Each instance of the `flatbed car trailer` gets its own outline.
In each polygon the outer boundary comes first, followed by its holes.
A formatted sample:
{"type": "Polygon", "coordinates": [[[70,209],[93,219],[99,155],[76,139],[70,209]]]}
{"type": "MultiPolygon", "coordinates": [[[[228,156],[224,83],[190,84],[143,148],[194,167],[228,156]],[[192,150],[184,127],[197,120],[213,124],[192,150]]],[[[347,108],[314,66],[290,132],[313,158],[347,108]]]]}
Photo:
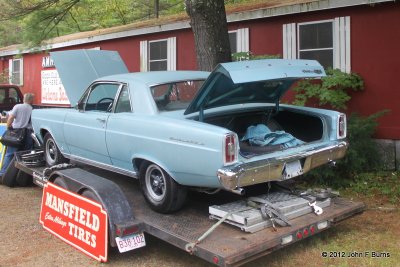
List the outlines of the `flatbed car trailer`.
{"type": "Polygon", "coordinates": [[[142,231],[167,242],[179,248],[218,266],[239,266],[306,238],[310,237],[332,227],[338,223],[363,211],[366,206],[360,202],[355,202],[339,197],[333,198],[329,207],[324,208],[323,214],[318,215],[311,213],[290,220],[290,226],[282,227],[277,227],[275,231],[270,228],[266,228],[255,233],[246,233],[231,225],[222,223],[201,242],[195,242],[214,225],[215,221],[211,220],[208,213],[210,205],[227,203],[227,195],[230,201],[238,196],[223,192],[216,195],[196,194],[191,194],[183,209],[172,214],[162,214],[152,211],[145,201],[140,191],[138,182],[131,178],[106,171],[83,166],[78,167],[64,166],[57,167],[49,170],[42,167],[30,167],[20,158],[25,152],[17,152],[15,163],[16,168],[25,173],[33,176],[34,183],[40,186],[57,178],[71,191],[78,193],[84,191],[93,193],[93,198],[97,198],[107,212],[109,220],[109,242],[110,246],[116,246],[115,237],[122,234],[134,231],[142,231]],[[192,248],[188,252],[188,246],[192,248]]]}

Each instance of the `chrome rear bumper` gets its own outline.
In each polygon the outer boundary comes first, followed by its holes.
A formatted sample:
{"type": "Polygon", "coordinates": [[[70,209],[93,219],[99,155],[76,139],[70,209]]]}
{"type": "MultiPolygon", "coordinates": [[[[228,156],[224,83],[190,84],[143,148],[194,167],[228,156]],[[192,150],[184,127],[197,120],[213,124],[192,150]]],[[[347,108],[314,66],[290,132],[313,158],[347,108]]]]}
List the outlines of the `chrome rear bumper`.
{"type": "Polygon", "coordinates": [[[280,181],[295,177],[297,174],[287,178],[284,174],[286,164],[294,161],[299,160],[302,166],[301,174],[305,173],[316,167],[329,163],[341,158],[345,155],[348,145],[348,141],[340,141],[337,144],[323,147],[279,158],[272,158],[246,163],[240,163],[232,167],[222,168],[217,171],[218,178],[223,188],[236,193],[241,190],[242,187],[266,182],[273,181],[280,181]]]}

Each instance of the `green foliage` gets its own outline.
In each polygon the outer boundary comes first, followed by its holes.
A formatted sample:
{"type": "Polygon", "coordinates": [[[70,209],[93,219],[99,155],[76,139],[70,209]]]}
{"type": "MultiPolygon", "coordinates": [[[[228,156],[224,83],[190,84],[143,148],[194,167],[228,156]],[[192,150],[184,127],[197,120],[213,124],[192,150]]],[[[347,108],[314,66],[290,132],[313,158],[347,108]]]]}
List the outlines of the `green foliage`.
{"type": "Polygon", "coordinates": [[[7,68],[5,69],[4,70],[4,71],[0,73],[0,83],[9,83],[9,69],[7,68]]]}
{"type": "Polygon", "coordinates": [[[43,40],[68,34],[127,24],[138,21],[154,18],[158,16],[180,13],[184,12],[184,4],[182,0],[155,0],[151,1],[147,0],[26,0],[12,1],[0,0],[0,21],[2,21],[0,28],[0,34],[6,38],[0,40],[0,46],[23,43],[33,46],[41,44],[43,40]]]}
{"type": "Polygon", "coordinates": [[[255,55],[250,51],[246,52],[241,52],[233,53],[232,56],[232,61],[240,61],[249,60],[266,59],[273,59],[280,58],[282,57],[278,54],[279,55],[255,55]]]}
{"type": "Polygon", "coordinates": [[[355,113],[351,114],[348,120],[348,140],[350,144],[345,157],[338,161],[336,167],[324,166],[313,170],[306,175],[306,177],[315,183],[338,187],[344,187],[348,186],[357,173],[362,173],[371,170],[377,169],[381,162],[379,157],[376,144],[371,138],[375,131],[378,124],[377,119],[385,114],[388,111],[382,111],[365,118],[355,113]]]}
{"type": "Polygon", "coordinates": [[[319,105],[329,105],[336,109],[346,109],[346,104],[351,98],[347,91],[355,91],[362,90],[364,85],[363,80],[358,74],[352,73],[348,74],[337,69],[328,69],[326,72],[327,76],[321,78],[321,82],[317,82],[314,80],[303,80],[299,82],[294,90],[296,94],[293,104],[304,106],[307,102],[309,100],[315,99],[319,101],[319,105]]]}

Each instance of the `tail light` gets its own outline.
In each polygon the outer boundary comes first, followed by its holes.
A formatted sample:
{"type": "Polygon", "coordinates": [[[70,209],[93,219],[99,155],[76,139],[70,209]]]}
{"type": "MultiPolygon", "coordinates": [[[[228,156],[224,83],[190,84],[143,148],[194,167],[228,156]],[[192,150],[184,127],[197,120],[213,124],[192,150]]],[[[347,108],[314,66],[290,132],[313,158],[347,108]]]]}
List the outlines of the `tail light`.
{"type": "Polygon", "coordinates": [[[232,164],[233,163],[237,161],[238,157],[238,139],[236,134],[229,134],[225,136],[223,147],[224,151],[224,165],[232,164]]]}
{"type": "Polygon", "coordinates": [[[337,138],[340,139],[346,138],[347,132],[347,128],[346,115],[342,113],[338,116],[337,125],[337,138]]]}

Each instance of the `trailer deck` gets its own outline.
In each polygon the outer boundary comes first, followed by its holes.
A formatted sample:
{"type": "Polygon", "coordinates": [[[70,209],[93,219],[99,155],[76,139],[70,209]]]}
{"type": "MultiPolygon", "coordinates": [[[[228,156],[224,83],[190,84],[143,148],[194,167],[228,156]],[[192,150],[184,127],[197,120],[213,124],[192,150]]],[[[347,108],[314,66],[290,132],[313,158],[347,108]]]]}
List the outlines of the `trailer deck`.
{"type": "MultiPolygon", "coordinates": [[[[339,222],[363,211],[365,207],[362,202],[355,202],[341,198],[333,198],[329,207],[324,208],[324,213],[318,216],[312,213],[290,220],[291,226],[277,228],[276,232],[271,228],[267,228],[254,233],[246,233],[235,227],[224,223],[220,225],[206,238],[193,249],[192,254],[219,266],[238,266],[270,253],[285,246],[314,235],[333,226],[339,222]],[[289,241],[288,236],[292,236],[292,241],[289,241]]],[[[138,181],[128,177],[102,170],[82,167],[95,174],[110,180],[120,187],[133,210],[134,217],[143,224],[145,233],[152,235],[186,251],[187,244],[194,242],[216,223],[209,218],[209,205],[220,205],[240,199],[240,197],[226,192],[221,192],[214,195],[208,195],[200,193],[191,193],[183,209],[172,214],[162,214],[152,211],[145,201],[140,190],[138,181]]],[[[17,160],[16,167],[30,174],[39,175],[43,173],[44,168],[35,168],[29,167],[17,160]]]]}

